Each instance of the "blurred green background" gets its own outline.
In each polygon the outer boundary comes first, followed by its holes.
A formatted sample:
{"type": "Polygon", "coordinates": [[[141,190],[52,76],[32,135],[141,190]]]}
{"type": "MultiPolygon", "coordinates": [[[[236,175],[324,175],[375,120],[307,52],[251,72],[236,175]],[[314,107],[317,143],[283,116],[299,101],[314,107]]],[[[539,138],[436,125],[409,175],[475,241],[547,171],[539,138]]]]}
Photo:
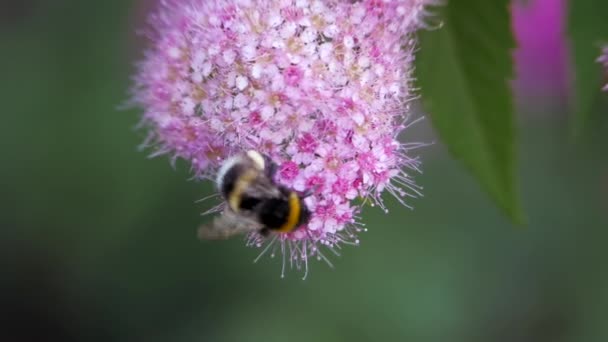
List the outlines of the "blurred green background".
{"type": "MultiPolygon", "coordinates": [[[[134,32],[144,24],[143,13],[150,4],[129,1],[31,0],[0,3],[0,86],[2,118],[0,184],[0,269],[0,341],[393,341],[608,341],[608,213],[608,125],[600,121],[582,142],[569,140],[567,103],[561,93],[537,102],[528,97],[519,107],[520,170],[523,198],[529,221],[527,228],[513,227],[480,190],[477,184],[439,143],[421,151],[425,172],[416,179],[424,188],[425,197],[414,201],[415,211],[406,210],[389,199],[391,214],[367,207],[363,216],[370,230],[361,236],[361,247],[344,247],[342,257],[333,257],[334,269],[315,261],[305,282],[297,270],[280,279],[280,261],[266,258],[252,265],[258,250],[246,248],[241,240],[202,244],[194,234],[206,205],[193,203],[212,192],[210,185],[191,181],[185,163],[172,170],[166,158],[149,159],[137,147],[146,133],[135,129],[140,112],[117,109],[126,100],[134,61],[141,56],[143,42],[134,32]]],[[[406,139],[435,141],[430,128],[422,124],[403,135],[406,139]]]]}

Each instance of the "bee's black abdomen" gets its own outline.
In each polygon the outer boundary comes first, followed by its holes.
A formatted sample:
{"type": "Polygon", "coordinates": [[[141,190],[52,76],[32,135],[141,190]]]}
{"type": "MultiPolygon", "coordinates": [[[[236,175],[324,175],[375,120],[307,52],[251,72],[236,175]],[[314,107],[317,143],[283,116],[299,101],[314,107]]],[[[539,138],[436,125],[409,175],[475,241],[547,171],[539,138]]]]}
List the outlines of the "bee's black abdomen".
{"type": "Polygon", "coordinates": [[[283,226],[287,221],[290,209],[287,199],[277,198],[265,200],[261,206],[259,214],[259,218],[261,223],[266,227],[270,229],[277,229],[283,226]]]}
{"type": "Polygon", "coordinates": [[[239,208],[243,210],[253,210],[262,202],[259,198],[247,196],[243,196],[241,199],[240,203],[239,208]]]}

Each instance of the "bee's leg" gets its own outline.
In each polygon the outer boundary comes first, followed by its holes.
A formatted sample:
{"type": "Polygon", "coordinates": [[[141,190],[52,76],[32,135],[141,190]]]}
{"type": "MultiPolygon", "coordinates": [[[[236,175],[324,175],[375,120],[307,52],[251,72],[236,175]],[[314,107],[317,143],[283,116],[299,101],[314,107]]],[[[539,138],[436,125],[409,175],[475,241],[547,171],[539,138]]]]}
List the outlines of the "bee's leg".
{"type": "Polygon", "coordinates": [[[303,199],[304,199],[311,196],[319,189],[319,185],[315,185],[314,187],[307,189],[299,194],[299,196],[303,199]]]}
{"type": "Polygon", "coordinates": [[[278,169],[278,165],[267,155],[264,154],[263,157],[266,165],[264,171],[265,175],[270,179],[274,179],[274,177],[278,169]]]}
{"type": "Polygon", "coordinates": [[[270,235],[271,231],[269,228],[265,227],[266,228],[262,228],[259,232],[259,234],[263,236],[265,238],[266,238],[270,235]]]}

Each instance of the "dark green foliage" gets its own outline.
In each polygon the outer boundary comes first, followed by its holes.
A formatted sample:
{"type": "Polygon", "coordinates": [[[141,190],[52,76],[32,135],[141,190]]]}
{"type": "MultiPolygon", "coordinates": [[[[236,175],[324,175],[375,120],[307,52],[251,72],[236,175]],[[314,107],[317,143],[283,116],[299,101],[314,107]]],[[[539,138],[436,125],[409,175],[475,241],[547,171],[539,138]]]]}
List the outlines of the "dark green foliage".
{"type": "Polygon", "coordinates": [[[574,69],[574,86],[575,100],[573,124],[573,131],[574,135],[580,135],[586,127],[590,125],[591,114],[600,97],[606,95],[601,93],[602,86],[606,81],[601,65],[595,61],[600,55],[602,44],[608,44],[608,1],[602,0],[577,0],[569,1],[568,28],[570,39],[572,60],[574,69]]]}
{"type": "Polygon", "coordinates": [[[450,1],[447,6],[438,9],[438,15],[443,24],[440,29],[421,33],[420,51],[417,57],[416,74],[422,93],[423,102],[439,135],[454,157],[462,161],[501,208],[516,222],[521,223],[524,219],[519,197],[516,170],[515,132],[511,91],[508,83],[513,74],[511,53],[515,45],[512,33],[507,0],[496,1],[478,0],[450,1]]]}

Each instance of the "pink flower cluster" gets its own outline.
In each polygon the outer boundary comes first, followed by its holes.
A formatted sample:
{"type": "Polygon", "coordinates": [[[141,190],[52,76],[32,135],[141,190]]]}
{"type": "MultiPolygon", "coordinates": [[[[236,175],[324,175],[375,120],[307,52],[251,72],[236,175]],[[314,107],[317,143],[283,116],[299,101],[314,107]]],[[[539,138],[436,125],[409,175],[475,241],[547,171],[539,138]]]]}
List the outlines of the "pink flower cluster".
{"type": "MultiPolygon", "coordinates": [[[[381,196],[383,192],[391,193],[404,204],[404,197],[417,195],[419,191],[408,172],[418,169],[419,161],[407,153],[421,144],[403,144],[397,139],[409,119],[409,101],[413,96],[410,84],[415,43],[412,33],[423,25],[424,7],[428,0],[164,0],[161,7],[150,19],[153,30],[149,34],[151,45],[139,67],[135,79],[134,100],[144,111],[144,122],[152,131],[147,143],[155,148],[155,154],[169,154],[189,161],[196,175],[210,178],[224,159],[243,150],[254,149],[266,154],[278,163],[277,181],[298,191],[313,189],[315,193],[305,200],[313,213],[309,225],[292,233],[278,237],[280,247],[297,266],[312,256],[325,259],[318,248],[319,244],[334,248],[341,243],[358,244],[356,234],[363,227],[356,219],[361,206],[367,202],[384,207],[381,196]]],[[[254,234],[249,237],[250,244],[261,246],[262,238],[254,234]]]]}
{"type": "MultiPolygon", "coordinates": [[[[602,55],[598,58],[598,62],[603,64],[605,71],[606,74],[608,74],[608,46],[605,46],[602,50],[602,55]]],[[[606,84],[603,88],[604,91],[608,91],[608,84],[606,84]]]]}

